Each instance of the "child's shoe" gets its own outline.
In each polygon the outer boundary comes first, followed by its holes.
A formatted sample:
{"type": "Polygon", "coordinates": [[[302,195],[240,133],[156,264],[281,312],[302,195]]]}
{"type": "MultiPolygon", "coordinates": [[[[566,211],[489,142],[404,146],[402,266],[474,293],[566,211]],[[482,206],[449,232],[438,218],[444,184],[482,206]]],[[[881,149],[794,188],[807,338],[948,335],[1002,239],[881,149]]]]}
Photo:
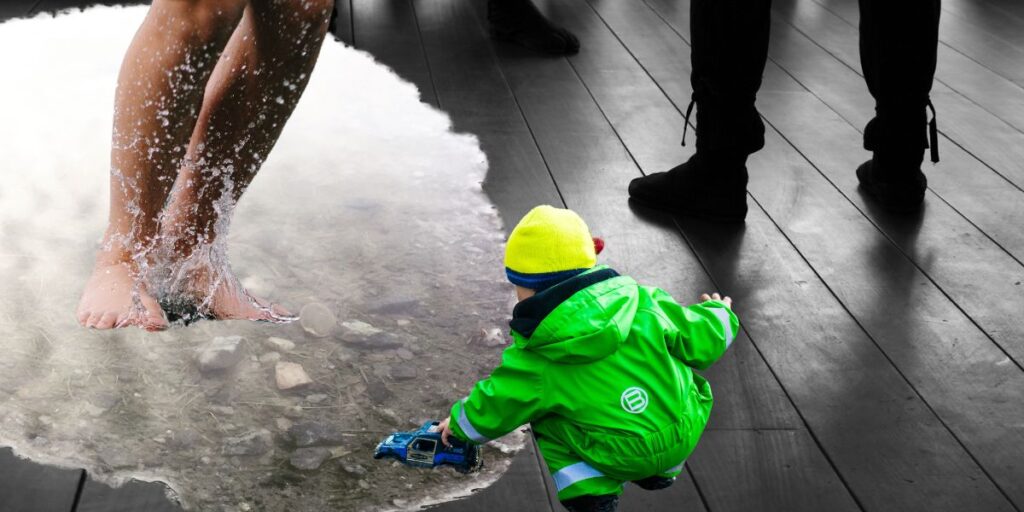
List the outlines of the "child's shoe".
{"type": "Polygon", "coordinates": [[[745,164],[746,155],[734,157],[703,156],[698,152],[687,161],[666,172],[656,173],[632,180],[628,188],[630,198],[641,205],[681,215],[721,222],[743,222],[747,213],[746,192],[748,176],[745,164]]]}
{"type": "Polygon", "coordinates": [[[530,0],[488,0],[488,18],[492,37],[497,40],[514,42],[533,50],[554,55],[563,55],[576,54],[580,47],[578,39],[567,30],[549,22],[530,0]]]}
{"type": "Polygon", "coordinates": [[[923,155],[897,155],[875,152],[872,159],[865,162],[859,166],[856,172],[861,188],[873,201],[886,210],[897,213],[912,213],[920,210],[927,186],[927,180],[921,169],[923,155]]]}
{"type": "Polygon", "coordinates": [[[618,501],[618,496],[614,495],[599,495],[597,496],[585,495],[560,502],[570,512],[616,512],[618,501]]]}

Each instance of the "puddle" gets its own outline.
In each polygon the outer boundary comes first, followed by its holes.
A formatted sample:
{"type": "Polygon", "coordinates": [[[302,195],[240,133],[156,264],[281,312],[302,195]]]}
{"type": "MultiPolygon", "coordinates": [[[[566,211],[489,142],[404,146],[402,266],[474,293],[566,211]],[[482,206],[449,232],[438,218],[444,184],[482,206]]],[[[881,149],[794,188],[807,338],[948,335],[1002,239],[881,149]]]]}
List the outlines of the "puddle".
{"type": "Polygon", "coordinates": [[[87,468],[97,479],[115,484],[134,477],[168,482],[185,505],[194,510],[343,510],[410,509],[486,487],[499,476],[523,441],[518,433],[484,450],[485,470],[465,476],[448,469],[420,470],[372,459],[374,444],[392,430],[413,430],[425,420],[439,417],[499,360],[504,341],[487,333],[505,327],[514,297],[503,275],[500,221],[479,187],[487,165],[474,137],[451,133],[448,117],[419,102],[417,90],[367,55],[328,39],[307,91],[275,149],[237,209],[227,244],[232,264],[243,286],[303,314],[303,320],[286,325],[204,321],[152,335],[136,329],[91,332],[77,326],[74,313],[107,217],[110,130],[114,88],[121,59],[147,8],[102,8],[0,24],[0,47],[14,50],[0,53],[0,113],[0,354],[0,442],[37,461],[87,468]],[[312,382],[291,392],[278,390],[278,363],[299,365],[312,382]],[[316,440],[328,449],[296,453],[295,437],[318,431],[331,431],[316,440]],[[214,340],[238,349],[233,355],[198,353],[214,340]],[[324,458],[316,470],[296,470],[324,458]],[[201,372],[200,360],[207,366],[227,368],[201,372]]]}

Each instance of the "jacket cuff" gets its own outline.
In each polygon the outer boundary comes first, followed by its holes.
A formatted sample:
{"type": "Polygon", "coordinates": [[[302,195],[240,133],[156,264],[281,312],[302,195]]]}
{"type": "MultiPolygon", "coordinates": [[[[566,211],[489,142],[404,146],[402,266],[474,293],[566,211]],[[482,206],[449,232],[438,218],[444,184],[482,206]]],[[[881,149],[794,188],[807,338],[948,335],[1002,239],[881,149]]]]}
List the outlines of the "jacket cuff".
{"type": "Polygon", "coordinates": [[[739,324],[738,319],[733,311],[724,302],[717,300],[709,300],[702,304],[717,318],[722,327],[726,350],[734,340],[738,331],[739,324]]]}
{"type": "Polygon", "coordinates": [[[449,427],[454,435],[461,440],[482,444],[489,442],[491,439],[481,434],[468,419],[464,405],[466,398],[453,404],[451,411],[449,422],[449,427]]]}

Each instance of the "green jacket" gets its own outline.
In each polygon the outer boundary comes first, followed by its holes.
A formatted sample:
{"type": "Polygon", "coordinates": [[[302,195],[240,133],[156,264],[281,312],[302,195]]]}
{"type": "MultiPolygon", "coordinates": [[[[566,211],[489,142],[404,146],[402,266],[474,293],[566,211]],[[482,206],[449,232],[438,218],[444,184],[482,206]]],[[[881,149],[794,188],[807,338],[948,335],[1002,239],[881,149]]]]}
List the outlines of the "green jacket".
{"type": "Polygon", "coordinates": [[[537,436],[563,444],[583,460],[610,477],[626,481],[658,474],[682,463],[692,451],[707,422],[713,400],[708,382],[691,369],[706,369],[724,353],[738,331],[738,318],[719,300],[683,307],[660,289],[642,286],[604,266],[598,266],[517,304],[511,323],[514,344],[504,351],[501,364],[485,379],[478,382],[467,398],[452,405],[450,427],[456,437],[480,443],[502,436],[528,422],[537,436]]]}

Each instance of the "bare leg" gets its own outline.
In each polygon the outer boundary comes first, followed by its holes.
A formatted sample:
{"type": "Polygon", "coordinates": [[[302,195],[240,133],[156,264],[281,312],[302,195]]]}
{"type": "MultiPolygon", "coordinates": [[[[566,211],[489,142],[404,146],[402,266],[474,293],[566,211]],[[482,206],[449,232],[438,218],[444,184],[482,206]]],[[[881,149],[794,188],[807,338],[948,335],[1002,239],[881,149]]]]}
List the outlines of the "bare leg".
{"type": "Polygon", "coordinates": [[[121,68],[116,95],[111,157],[111,197],[109,222],[93,274],[85,288],[77,312],[78,321],[86,327],[107,328],[135,325],[150,329],[161,329],[167,325],[162,310],[143,284],[148,256],[154,244],[158,229],[158,215],[165,203],[193,128],[203,94],[203,87],[216,59],[242,14],[245,0],[155,0],[126,54],[121,68]]]}
{"type": "Polygon", "coordinates": [[[180,264],[176,270],[174,294],[187,296],[199,306],[202,313],[216,318],[285,321],[290,319],[287,311],[248,294],[231,273],[224,246],[224,239],[234,205],[242,195],[273,147],[306,86],[325,37],[332,6],[332,0],[252,0],[214,70],[191,142],[162,225],[163,235],[180,264]]]}

